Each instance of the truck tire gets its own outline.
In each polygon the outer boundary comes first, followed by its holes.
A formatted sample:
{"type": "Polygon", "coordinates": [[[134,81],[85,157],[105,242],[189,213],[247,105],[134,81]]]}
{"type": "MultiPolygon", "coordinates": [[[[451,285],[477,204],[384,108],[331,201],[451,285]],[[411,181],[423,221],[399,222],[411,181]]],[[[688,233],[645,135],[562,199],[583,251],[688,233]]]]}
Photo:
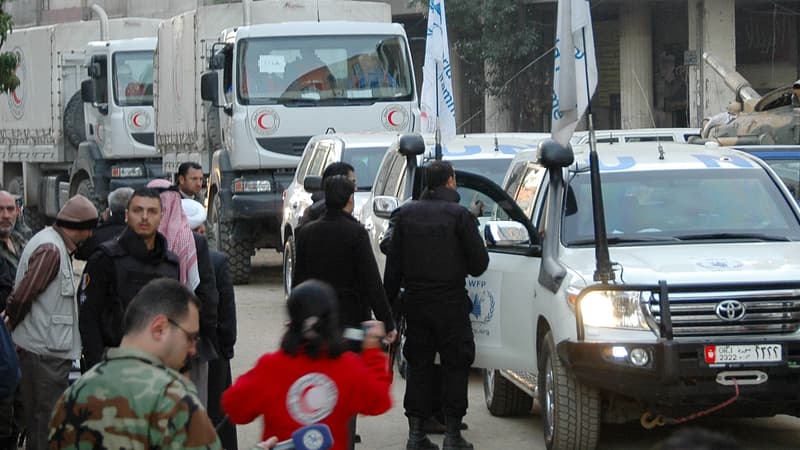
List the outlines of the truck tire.
{"type": "Polygon", "coordinates": [[[284,292],[287,297],[291,293],[292,283],[292,276],[294,269],[296,251],[295,242],[292,234],[289,234],[284,245],[283,256],[283,276],[284,292]]]}
{"type": "Polygon", "coordinates": [[[598,441],[601,421],[600,398],[598,391],[580,382],[564,367],[557,353],[552,334],[549,330],[544,339],[538,380],[540,384],[539,392],[542,409],[542,418],[545,442],[548,450],[575,449],[591,450],[596,448],[598,441]]]}
{"type": "Polygon", "coordinates": [[[80,143],[86,140],[83,102],[80,90],[69,99],[65,108],[63,120],[63,126],[65,139],[74,149],[78,149],[80,143]]]}
{"type": "Polygon", "coordinates": [[[490,368],[483,370],[483,377],[484,395],[487,407],[490,413],[494,416],[503,417],[530,414],[533,404],[533,398],[506,378],[501,375],[499,370],[490,368]]]}
{"type": "Polygon", "coordinates": [[[206,126],[207,130],[206,135],[206,143],[209,155],[213,155],[214,152],[222,147],[221,132],[219,110],[215,107],[209,105],[206,109],[206,126]]]}
{"type": "Polygon", "coordinates": [[[98,211],[98,215],[102,214],[102,213],[105,208],[105,202],[98,198],[92,180],[87,178],[80,181],[78,185],[76,190],[76,194],[80,194],[90,200],[98,211]]]}
{"type": "Polygon", "coordinates": [[[221,207],[221,202],[218,195],[214,195],[211,206],[208,219],[209,229],[209,240],[213,248],[223,253],[227,256],[231,276],[233,284],[247,284],[249,281],[251,262],[250,257],[252,253],[252,246],[249,241],[236,241],[232,239],[233,231],[233,223],[222,221],[218,212],[221,207]]]}

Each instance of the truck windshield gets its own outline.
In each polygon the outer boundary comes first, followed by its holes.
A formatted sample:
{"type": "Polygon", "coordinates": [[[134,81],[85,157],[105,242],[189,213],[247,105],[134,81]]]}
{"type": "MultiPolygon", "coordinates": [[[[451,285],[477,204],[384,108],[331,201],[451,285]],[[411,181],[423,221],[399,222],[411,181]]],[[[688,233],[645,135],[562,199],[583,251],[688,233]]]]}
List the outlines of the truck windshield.
{"type": "MultiPolygon", "coordinates": [[[[709,169],[705,170],[621,172],[605,172],[602,176],[606,224],[609,242],[644,242],[696,240],[702,239],[727,240],[737,239],[754,240],[800,240],[800,225],[789,201],[783,196],[775,182],[763,169],[709,169]]],[[[594,240],[589,172],[574,174],[569,184],[564,211],[562,239],[565,245],[589,244],[594,240]]]]}
{"type": "Polygon", "coordinates": [[[412,100],[414,95],[413,79],[405,40],[400,36],[382,36],[358,35],[354,36],[312,36],[256,38],[244,39],[239,42],[237,55],[238,75],[238,96],[242,104],[252,104],[323,105],[362,104],[388,100],[412,100]]]}
{"type": "Polygon", "coordinates": [[[119,106],[153,106],[153,51],[127,51],[125,52],[116,52],[113,57],[114,102],[119,106]]]}

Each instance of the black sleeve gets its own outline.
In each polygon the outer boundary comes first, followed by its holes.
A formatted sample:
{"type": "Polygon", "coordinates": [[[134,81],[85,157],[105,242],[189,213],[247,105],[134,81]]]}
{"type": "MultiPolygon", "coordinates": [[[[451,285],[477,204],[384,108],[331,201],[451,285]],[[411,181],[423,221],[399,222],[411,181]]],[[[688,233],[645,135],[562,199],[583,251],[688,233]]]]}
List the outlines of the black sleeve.
{"type": "Polygon", "coordinates": [[[14,285],[14,278],[12,272],[12,266],[4,257],[0,256],[0,312],[6,309],[6,301],[12,290],[14,285]]]}
{"type": "Polygon", "coordinates": [[[355,256],[357,263],[357,274],[358,286],[361,291],[360,297],[367,300],[377,319],[383,322],[387,333],[394,330],[395,326],[387,296],[381,281],[379,270],[372,251],[368,235],[364,228],[360,227],[356,243],[355,256]]]}
{"type": "Polygon", "coordinates": [[[117,297],[113,291],[114,281],[114,261],[100,250],[92,255],[85,266],[80,282],[78,293],[79,307],[79,326],[83,348],[84,366],[87,370],[101,361],[106,346],[112,344],[106,342],[103,330],[103,320],[113,318],[109,311],[104,315],[104,309],[109,308],[112,302],[117,301],[117,297]]]}
{"type": "Polygon", "coordinates": [[[392,236],[393,236],[396,219],[396,215],[392,215],[388,224],[387,229],[384,233],[383,237],[379,244],[380,251],[387,256],[391,248],[392,236]]]}
{"type": "Polygon", "coordinates": [[[200,333],[203,338],[208,339],[213,346],[215,350],[219,348],[217,337],[217,314],[219,299],[216,283],[216,278],[211,261],[207,240],[203,236],[193,233],[196,246],[198,269],[200,278],[200,282],[195,290],[195,294],[199,299],[201,303],[200,314],[200,333]]]}
{"type": "Polygon", "coordinates": [[[224,255],[219,252],[213,255],[217,287],[219,295],[217,332],[221,354],[224,359],[232,359],[234,355],[234,347],[237,335],[235,296],[233,285],[230,276],[227,262],[224,255]]]}
{"type": "Polygon", "coordinates": [[[393,228],[387,255],[384,273],[384,286],[387,298],[392,302],[395,302],[399,294],[401,286],[402,278],[403,256],[402,251],[403,245],[402,224],[400,212],[401,208],[397,208],[391,215],[391,221],[393,228]]]}
{"type": "Polygon", "coordinates": [[[324,199],[315,202],[305,210],[304,214],[299,218],[297,226],[298,228],[321,217],[326,209],[324,199]]]}
{"type": "Polygon", "coordinates": [[[475,217],[465,208],[461,215],[458,230],[462,244],[464,248],[466,269],[468,273],[473,276],[479,276],[487,269],[489,261],[489,257],[487,249],[475,223],[475,217]]]}

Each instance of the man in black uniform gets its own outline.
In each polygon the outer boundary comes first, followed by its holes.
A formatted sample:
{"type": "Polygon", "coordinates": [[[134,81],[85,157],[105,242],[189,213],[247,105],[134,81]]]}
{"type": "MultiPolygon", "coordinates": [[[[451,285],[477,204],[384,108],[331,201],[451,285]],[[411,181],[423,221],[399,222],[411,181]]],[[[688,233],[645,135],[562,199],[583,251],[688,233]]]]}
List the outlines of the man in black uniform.
{"type": "Polygon", "coordinates": [[[124,310],[140,289],[152,279],[164,277],[179,280],[179,261],[177,256],[169,251],[165,237],[157,231],[162,218],[162,206],[159,193],[153,189],[141,188],[134,192],[128,204],[125,215],[127,226],[119,237],[100,244],[97,251],[90,257],[85,267],[78,296],[80,303],[79,323],[83,347],[84,365],[83,369],[87,370],[100,361],[106,348],[119,346],[122,336],[122,319],[124,310]]]}
{"type": "Polygon", "coordinates": [[[435,161],[426,166],[427,188],[418,201],[411,201],[392,213],[393,233],[387,257],[384,280],[388,298],[396,298],[400,288],[404,288],[403,306],[407,325],[404,355],[408,362],[408,374],[404,404],[410,427],[407,449],[439,449],[427,437],[423,429],[424,420],[432,415],[434,366],[436,352],[440,355],[442,370],[443,411],[446,423],[444,450],[470,450],[474,447],[461,436],[461,423],[467,409],[468,372],[475,355],[474,339],[469,316],[471,305],[465,287],[466,275],[478,276],[487,269],[489,258],[474,216],[459,203],[454,170],[449,162],[435,161]]]}

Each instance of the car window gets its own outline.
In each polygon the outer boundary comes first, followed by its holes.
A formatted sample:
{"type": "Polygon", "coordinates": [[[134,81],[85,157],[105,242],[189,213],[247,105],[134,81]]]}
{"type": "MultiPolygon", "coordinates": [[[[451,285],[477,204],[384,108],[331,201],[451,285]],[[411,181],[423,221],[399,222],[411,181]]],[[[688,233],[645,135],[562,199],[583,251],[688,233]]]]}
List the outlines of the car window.
{"type": "Polygon", "coordinates": [[[387,184],[392,171],[393,165],[398,161],[402,161],[405,157],[397,152],[390,152],[384,159],[384,161],[380,168],[373,187],[373,192],[377,195],[394,195],[387,191],[387,184]]]}
{"type": "Polygon", "coordinates": [[[386,151],[386,147],[371,147],[367,148],[346,148],[342,157],[342,161],[349,163],[354,167],[359,192],[360,191],[369,191],[371,190],[382,160],[386,151]]]}
{"type": "Polygon", "coordinates": [[[543,167],[537,164],[529,164],[516,195],[515,200],[527,217],[532,217],[533,208],[536,197],[546,171],[543,167]]]}
{"type": "Polygon", "coordinates": [[[514,165],[510,170],[506,184],[505,189],[506,193],[513,198],[515,197],[518,190],[520,186],[527,167],[527,161],[517,161],[514,165]]]}
{"type": "Polygon", "coordinates": [[[502,184],[504,178],[512,159],[510,158],[497,158],[487,159],[454,159],[450,161],[455,169],[478,174],[483,176],[489,179],[498,185],[502,184]]]}
{"type": "Polygon", "coordinates": [[[405,172],[405,158],[398,154],[400,157],[395,159],[387,178],[384,190],[385,194],[383,195],[397,196],[399,185],[404,172],[405,172]]]}
{"type": "Polygon", "coordinates": [[[327,159],[328,153],[330,149],[330,145],[327,143],[318,143],[311,161],[309,170],[309,174],[316,175],[321,175],[327,159]]]}
{"type": "Polygon", "coordinates": [[[302,185],[311,160],[315,152],[314,151],[318,143],[314,143],[309,147],[305,151],[298,167],[297,174],[297,178],[298,182],[302,185]]]}
{"type": "MultiPolygon", "coordinates": [[[[800,223],[766,171],[753,169],[731,170],[706,170],[631,172],[612,172],[603,174],[603,199],[608,237],[656,240],[660,238],[671,240],[678,236],[730,233],[754,233],[800,240],[800,223]]],[[[571,179],[567,193],[565,213],[563,219],[564,243],[568,245],[593,239],[591,191],[588,173],[578,173],[571,179]]]]}
{"type": "Polygon", "coordinates": [[[773,170],[787,187],[796,200],[800,200],[800,160],[794,159],[763,159],[773,170]]]}

